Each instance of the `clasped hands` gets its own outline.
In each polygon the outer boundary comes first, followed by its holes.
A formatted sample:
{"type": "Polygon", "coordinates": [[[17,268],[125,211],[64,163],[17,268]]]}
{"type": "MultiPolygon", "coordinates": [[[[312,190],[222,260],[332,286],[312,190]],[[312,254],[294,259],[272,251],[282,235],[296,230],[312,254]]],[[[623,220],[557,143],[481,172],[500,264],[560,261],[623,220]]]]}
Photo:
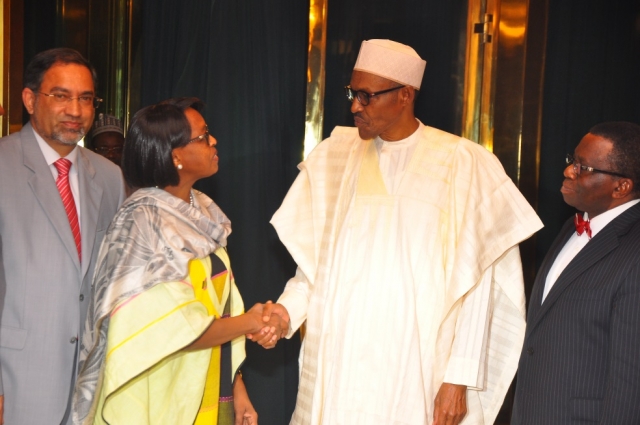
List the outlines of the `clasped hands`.
{"type": "Polygon", "coordinates": [[[256,304],[246,313],[259,314],[263,325],[259,331],[254,333],[246,334],[246,337],[262,346],[263,348],[268,349],[275,347],[278,340],[288,335],[290,318],[286,308],[281,304],[274,303],[268,301],[264,304],[256,304]]]}

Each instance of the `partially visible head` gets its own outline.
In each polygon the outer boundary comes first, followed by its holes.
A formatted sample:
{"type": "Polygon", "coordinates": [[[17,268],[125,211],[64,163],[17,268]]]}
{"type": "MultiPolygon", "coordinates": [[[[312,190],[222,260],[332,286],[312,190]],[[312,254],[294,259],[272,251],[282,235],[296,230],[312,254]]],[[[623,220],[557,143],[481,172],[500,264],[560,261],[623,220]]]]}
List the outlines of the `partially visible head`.
{"type": "Polygon", "coordinates": [[[584,136],[574,151],[574,163],[567,166],[564,172],[565,179],[561,190],[565,202],[581,211],[589,212],[589,217],[594,217],[602,213],[639,197],[639,188],[636,183],[640,174],[640,127],[634,124],[622,122],[608,122],[596,125],[584,136]]]}
{"type": "Polygon", "coordinates": [[[414,103],[417,92],[420,88],[426,64],[412,48],[403,44],[388,40],[369,40],[363,42],[354,69],[350,83],[346,88],[347,96],[352,102],[351,111],[354,115],[354,121],[363,140],[379,136],[386,140],[397,140],[406,137],[407,127],[415,125],[414,103]]]}
{"type": "Polygon", "coordinates": [[[96,74],[94,69],[80,53],[72,49],[64,48],[57,48],[38,53],[29,63],[25,71],[22,97],[26,110],[31,116],[31,122],[36,132],[56,150],[68,152],[82,139],[91,127],[95,111],[96,85],[96,74]]]}
{"type": "Polygon", "coordinates": [[[633,123],[620,121],[618,122],[605,122],[596,125],[589,130],[589,133],[609,140],[612,144],[612,150],[609,157],[613,169],[617,170],[621,174],[627,177],[632,181],[634,197],[636,198],[640,197],[640,125],[633,123]]]}
{"type": "MultiPolygon", "coordinates": [[[[206,132],[206,125],[200,113],[203,108],[203,104],[198,98],[174,98],[143,108],[135,114],[129,127],[123,151],[122,166],[124,177],[129,185],[139,188],[156,186],[162,188],[169,186],[176,186],[180,183],[182,172],[191,171],[191,158],[184,159],[176,157],[176,152],[183,152],[188,149],[209,149],[205,151],[208,155],[215,144],[206,139],[201,147],[187,148],[188,145],[200,144],[198,137],[206,132]]],[[[206,170],[198,169],[199,175],[210,175],[217,171],[217,156],[215,170],[206,170]]],[[[199,156],[204,152],[198,151],[199,156]]]]}
{"type": "Polygon", "coordinates": [[[86,68],[90,72],[94,88],[97,87],[97,75],[95,70],[91,64],[76,50],[68,48],[54,48],[39,53],[32,59],[25,70],[23,81],[23,86],[34,91],[39,91],[45,74],[53,65],[64,65],[75,64],[86,68]]]}
{"type": "Polygon", "coordinates": [[[124,135],[122,125],[120,120],[114,116],[100,113],[93,127],[91,143],[95,152],[110,160],[119,166],[121,165],[122,151],[124,143],[124,135]]]}

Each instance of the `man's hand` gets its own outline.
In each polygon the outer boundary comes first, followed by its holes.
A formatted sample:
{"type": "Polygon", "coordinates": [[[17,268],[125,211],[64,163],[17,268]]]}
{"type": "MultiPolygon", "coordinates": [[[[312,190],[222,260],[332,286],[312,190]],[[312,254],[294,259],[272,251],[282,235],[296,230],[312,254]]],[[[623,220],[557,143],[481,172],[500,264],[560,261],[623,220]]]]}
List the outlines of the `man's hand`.
{"type": "Polygon", "coordinates": [[[436,396],[435,401],[434,420],[433,425],[455,425],[459,424],[467,413],[466,394],[467,386],[443,383],[440,388],[436,396]]]}
{"type": "Polygon", "coordinates": [[[289,330],[289,315],[285,307],[280,304],[275,304],[269,301],[263,305],[264,307],[262,312],[263,316],[262,318],[264,325],[272,331],[266,334],[262,333],[247,334],[247,338],[253,340],[266,349],[274,348],[279,339],[285,337],[289,330]]]}

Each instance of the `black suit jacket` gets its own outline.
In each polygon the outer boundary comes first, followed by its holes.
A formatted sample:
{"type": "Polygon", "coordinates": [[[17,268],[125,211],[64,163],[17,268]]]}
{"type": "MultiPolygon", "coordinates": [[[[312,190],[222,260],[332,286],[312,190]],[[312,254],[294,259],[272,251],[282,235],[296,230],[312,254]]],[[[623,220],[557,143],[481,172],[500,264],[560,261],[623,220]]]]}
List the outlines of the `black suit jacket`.
{"type": "Polygon", "coordinates": [[[547,274],[558,254],[574,231],[573,220],[567,221],[544,260],[536,279],[530,301],[525,339],[519,365],[512,425],[598,424],[640,424],[640,204],[636,204],[616,218],[591,239],[560,275],[542,305],[542,295],[547,274]]]}

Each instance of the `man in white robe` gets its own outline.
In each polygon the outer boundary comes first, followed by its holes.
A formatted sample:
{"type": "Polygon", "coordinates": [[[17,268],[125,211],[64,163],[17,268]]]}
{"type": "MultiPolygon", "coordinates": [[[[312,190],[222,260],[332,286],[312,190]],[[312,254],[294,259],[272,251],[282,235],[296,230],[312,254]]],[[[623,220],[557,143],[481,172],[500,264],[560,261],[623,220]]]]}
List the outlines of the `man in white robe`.
{"type": "Polygon", "coordinates": [[[494,156],[482,147],[465,139],[425,126],[414,117],[414,102],[426,64],[411,47],[387,40],[370,40],[363,42],[347,93],[357,128],[337,127],[299,167],[301,172],[271,222],[299,267],[277,303],[266,308],[290,320],[289,338],[306,320],[307,328],[303,346],[299,392],[291,424],[493,424],[515,372],[524,334],[525,301],[518,244],[543,226],[494,156]]]}

